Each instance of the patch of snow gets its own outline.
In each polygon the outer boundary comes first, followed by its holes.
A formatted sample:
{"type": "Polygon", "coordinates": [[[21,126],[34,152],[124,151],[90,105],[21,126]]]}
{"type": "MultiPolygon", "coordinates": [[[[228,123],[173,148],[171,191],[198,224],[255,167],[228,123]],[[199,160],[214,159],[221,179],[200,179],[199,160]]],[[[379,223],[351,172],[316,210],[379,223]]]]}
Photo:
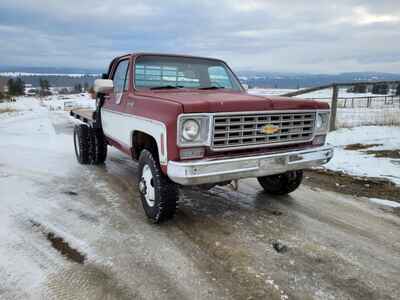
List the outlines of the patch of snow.
{"type": "Polygon", "coordinates": [[[82,93],[83,94],[69,95],[54,95],[46,97],[41,100],[42,105],[46,106],[50,110],[69,110],[79,108],[95,108],[95,100],[91,98],[90,94],[82,93]]]}
{"type": "Polygon", "coordinates": [[[394,208],[396,208],[400,207],[400,203],[388,200],[381,199],[377,198],[369,198],[369,202],[370,201],[374,203],[379,205],[386,206],[394,208]]]}
{"type": "Polygon", "coordinates": [[[383,144],[383,146],[378,149],[392,150],[396,149],[400,149],[400,127],[382,126],[360,126],[362,127],[348,128],[344,128],[338,129],[329,133],[327,139],[328,143],[330,143],[336,146],[342,146],[359,143],[362,144],[383,144]]]}
{"type": "Polygon", "coordinates": [[[396,184],[400,185],[400,159],[396,159],[381,157],[380,158],[367,154],[364,150],[395,150],[400,149],[400,127],[376,126],[365,126],[349,129],[343,128],[329,133],[326,141],[336,147],[333,159],[323,167],[335,171],[341,171],[349,175],[383,178],[390,180],[396,184]],[[344,146],[357,143],[364,144],[381,144],[381,146],[377,146],[362,150],[345,150],[344,146]]]}

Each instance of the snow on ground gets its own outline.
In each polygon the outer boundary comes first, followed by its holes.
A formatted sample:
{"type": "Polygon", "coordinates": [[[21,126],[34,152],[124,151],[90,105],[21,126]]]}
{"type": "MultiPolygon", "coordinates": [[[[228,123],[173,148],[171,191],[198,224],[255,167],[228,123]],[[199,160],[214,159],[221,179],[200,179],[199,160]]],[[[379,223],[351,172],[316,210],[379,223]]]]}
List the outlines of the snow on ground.
{"type": "Polygon", "coordinates": [[[42,178],[48,170],[52,176],[57,177],[62,169],[67,170],[68,166],[61,160],[56,168],[55,159],[59,152],[70,151],[71,145],[70,137],[56,136],[53,126],[48,118],[42,118],[49,114],[48,108],[40,106],[39,100],[31,97],[18,98],[16,103],[8,103],[12,107],[18,110],[19,114],[9,116],[0,120],[1,137],[0,142],[0,186],[2,205],[0,212],[0,265],[6,272],[0,272],[0,290],[5,299],[13,298],[15,291],[31,291],[24,298],[34,297],[33,293],[37,290],[39,283],[43,281],[48,273],[55,271],[55,264],[64,264],[55,252],[46,251],[46,255],[50,256],[48,260],[43,260],[42,265],[40,261],[48,244],[44,238],[40,239],[40,232],[32,232],[31,224],[24,222],[18,222],[19,216],[28,210],[32,219],[37,219],[39,215],[51,214],[49,210],[45,212],[38,202],[47,200],[34,197],[42,188],[42,178]],[[25,245],[27,245],[35,252],[35,257],[30,257],[25,245]],[[32,174],[35,180],[27,180],[22,174],[32,174]],[[14,292],[6,290],[10,286],[14,286],[14,292]],[[35,168],[44,172],[33,172],[35,168]],[[30,162],[28,167],[26,161],[30,162]]]}
{"type": "Polygon", "coordinates": [[[86,93],[81,94],[65,95],[54,95],[46,97],[42,100],[42,104],[47,107],[51,110],[69,110],[75,108],[95,108],[95,101],[90,95],[86,93]]]}
{"type": "MultiPolygon", "coordinates": [[[[53,287],[42,284],[54,280],[55,274],[70,267],[71,263],[51,246],[47,233],[63,237],[72,248],[79,249],[85,255],[89,255],[93,259],[98,259],[87,243],[94,243],[103,227],[85,221],[78,215],[71,214],[72,210],[89,217],[94,214],[91,208],[86,207],[84,203],[71,201],[66,193],[74,186],[78,186],[85,169],[78,165],[74,156],[74,148],[71,136],[72,124],[67,111],[56,111],[50,110],[51,105],[44,105],[40,99],[32,97],[19,97],[15,102],[6,104],[18,109],[19,114],[0,119],[0,196],[2,207],[0,211],[0,299],[58,299],[59,297],[44,296],[53,287]]],[[[77,103],[86,101],[75,95],[77,103]]],[[[69,100],[74,101],[70,95],[69,100]]]]}
{"type": "Polygon", "coordinates": [[[31,111],[39,105],[46,107],[50,110],[54,111],[59,110],[69,110],[75,108],[95,108],[95,100],[92,99],[89,94],[85,93],[80,94],[62,95],[56,95],[48,96],[43,98],[33,97],[17,97],[15,102],[6,102],[0,103],[0,111],[7,111],[0,114],[0,119],[6,119],[13,116],[17,116],[23,114],[24,111],[31,111]]]}
{"type": "Polygon", "coordinates": [[[376,157],[372,154],[367,154],[366,151],[391,150],[400,150],[400,127],[378,126],[364,126],[350,129],[344,128],[328,133],[327,142],[335,146],[335,153],[333,159],[324,168],[336,171],[342,171],[350,175],[383,178],[388,179],[396,184],[400,185],[400,159],[384,157],[376,157]],[[344,146],[355,144],[371,145],[376,144],[380,146],[372,146],[366,149],[352,150],[345,150],[344,146]]]}
{"type": "Polygon", "coordinates": [[[20,97],[14,102],[6,102],[0,103],[0,120],[13,118],[13,117],[21,115],[26,111],[32,111],[34,107],[37,107],[37,100],[33,98],[25,97],[20,97]]]}

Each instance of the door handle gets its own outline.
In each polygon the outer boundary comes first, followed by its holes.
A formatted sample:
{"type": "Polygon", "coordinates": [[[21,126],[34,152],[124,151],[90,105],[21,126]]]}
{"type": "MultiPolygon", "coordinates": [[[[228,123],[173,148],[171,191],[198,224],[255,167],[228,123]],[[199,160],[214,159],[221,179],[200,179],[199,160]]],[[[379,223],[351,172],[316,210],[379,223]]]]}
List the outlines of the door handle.
{"type": "Polygon", "coordinates": [[[134,105],[134,101],[130,101],[126,104],[130,107],[133,107],[134,105]]]}

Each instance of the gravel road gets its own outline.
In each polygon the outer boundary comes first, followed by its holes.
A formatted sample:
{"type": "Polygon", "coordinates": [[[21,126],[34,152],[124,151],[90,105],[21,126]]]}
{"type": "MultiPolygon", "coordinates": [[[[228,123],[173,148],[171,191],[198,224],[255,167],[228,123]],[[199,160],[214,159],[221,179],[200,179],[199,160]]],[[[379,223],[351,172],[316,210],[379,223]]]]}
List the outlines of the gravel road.
{"type": "Polygon", "coordinates": [[[72,124],[66,115],[39,109],[29,114],[0,123],[0,195],[2,206],[0,212],[0,299],[305,299],[400,299],[400,221],[398,212],[371,204],[366,200],[336,193],[305,185],[289,196],[275,197],[264,194],[255,179],[241,181],[237,192],[227,187],[218,187],[208,191],[189,189],[182,190],[179,210],[174,220],[160,226],[150,224],[143,213],[136,184],[137,164],[112,149],[105,166],[80,166],[73,155],[72,124]]]}

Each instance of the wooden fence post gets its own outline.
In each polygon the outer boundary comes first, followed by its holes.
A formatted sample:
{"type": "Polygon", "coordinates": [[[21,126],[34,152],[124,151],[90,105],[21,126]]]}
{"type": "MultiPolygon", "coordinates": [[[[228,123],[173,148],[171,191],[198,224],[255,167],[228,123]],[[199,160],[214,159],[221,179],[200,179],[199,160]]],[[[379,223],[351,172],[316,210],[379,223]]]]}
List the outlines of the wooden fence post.
{"type": "Polygon", "coordinates": [[[339,88],[337,84],[333,84],[332,86],[333,90],[332,97],[331,106],[330,125],[330,131],[334,131],[336,128],[335,123],[336,125],[336,119],[338,102],[338,98],[339,88]]]}

